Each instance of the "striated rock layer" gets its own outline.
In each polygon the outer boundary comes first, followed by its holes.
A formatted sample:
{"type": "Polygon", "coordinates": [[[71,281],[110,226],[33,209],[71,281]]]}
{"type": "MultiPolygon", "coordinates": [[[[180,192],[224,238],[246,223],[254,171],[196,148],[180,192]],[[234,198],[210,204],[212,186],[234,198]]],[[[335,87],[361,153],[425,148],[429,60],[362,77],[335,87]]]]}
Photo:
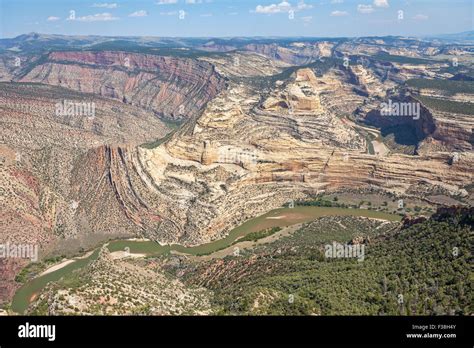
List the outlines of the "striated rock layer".
{"type": "MultiPolygon", "coordinates": [[[[40,245],[41,256],[91,247],[107,239],[134,236],[147,237],[160,242],[196,245],[223,237],[233,228],[246,220],[281,206],[290,200],[307,198],[323,191],[350,189],[373,189],[423,199],[433,193],[462,198],[472,193],[472,170],[474,163],[471,118],[432,110],[423,104],[420,120],[384,118],[380,114],[380,104],[395,95],[396,83],[417,72],[395,69],[382,73],[384,67],[358,64],[347,67],[331,58],[301,69],[283,69],[289,64],[302,64],[332,55],[335,49],[331,43],[294,44],[284,47],[248,45],[245,52],[230,53],[226,56],[193,59],[118,52],[52,52],[24,75],[20,83],[0,84],[2,135],[1,200],[2,220],[8,225],[0,231],[0,241],[22,241],[40,245]],[[407,127],[415,134],[412,155],[397,153],[382,136],[384,129],[407,127]],[[56,115],[56,104],[64,100],[95,102],[95,116],[56,115]],[[174,119],[188,119],[181,127],[171,134],[155,113],[174,119]],[[56,86],[34,85],[29,82],[39,82],[56,86]]],[[[28,261],[2,263],[0,299],[10,298],[16,286],[14,276],[28,261]]],[[[355,46],[342,43],[338,49],[354,54],[355,46]]],[[[416,57],[420,49],[403,48],[416,57]]],[[[371,50],[376,43],[368,42],[360,46],[371,50]]],[[[423,66],[423,74],[437,74],[423,66]]]]}
{"type": "MultiPolygon", "coordinates": [[[[184,126],[167,141],[154,149],[139,148],[126,155],[136,174],[133,184],[144,183],[137,192],[145,202],[144,207],[153,204],[163,221],[157,230],[145,229],[148,237],[166,243],[198,244],[222,237],[232,228],[249,218],[278,207],[292,199],[301,199],[325,190],[373,188],[398,194],[422,197],[434,190],[450,195],[467,196],[466,187],[472,183],[473,152],[461,152],[454,163],[450,152],[429,152],[417,156],[389,153],[372,155],[367,152],[367,142],[358,125],[342,117],[350,104],[355,110],[364,100],[344,83],[345,77],[335,70],[318,79],[309,69],[297,72],[287,84],[277,86],[262,100],[252,88],[231,83],[228,89],[211,102],[202,115],[184,126]],[[319,102],[298,104],[304,96],[299,97],[295,90],[302,91],[319,102]],[[268,98],[277,103],[277,108],[268,107],[268,98]],[[292,111],[288,106],[288,101],[296,103],[292,111]]],[[[147,219],[141,218],[141,225],[147,219]]]]}
{"type": "MultiPolygon", "coordinates": [[[[110,149],[125,143],[132,147],[163,137],[168,131],[167,127],[151,113],[116,101],[91,95],[85,95],[61,88],[31,84],[1,83],[0,88],[1,137],[0,152],[0,209],[1,215],[0,244],[9,243],[17,245],[34,245],[38,247],[40,259],[54,252],[62,254],[76,252],[81,248],[89,248],[106,239],[137,235],[137,226],[122,210],[119,197],[126,188],[124,184],[115,182],[126,178],[124,173],[116,171],[111,163],[117,163],[116,157],[120,158],[120,153],[112,153],[110,149]],[[90,116],[56,114],[57,105],[65,100],[81,103],[85,101],[95,104],[95,113],[90,116]]],[[[18,284],[14,282],[15,275],[31,260],[10,258],[0,260],[0,301],[12,296],[18,284]]],[[[136,202],[126,202],[129,210],[136,202]]]]}
{"type": "Polygon", "coordinates": [[[197,114],[206,103],[213,98],[224,86],[224,81],[216,72],[212,65],[203,61],[173,57],[167,57],[119,52],[99,51],[101,52],[53,52],[47,56],[46,61],[36,66],[19,81],[24,82],[37,82],[69,88],[80,92],[91,93],[120,100],[124,102],[145,108],[171,119],[183,119],[197,114]]]}

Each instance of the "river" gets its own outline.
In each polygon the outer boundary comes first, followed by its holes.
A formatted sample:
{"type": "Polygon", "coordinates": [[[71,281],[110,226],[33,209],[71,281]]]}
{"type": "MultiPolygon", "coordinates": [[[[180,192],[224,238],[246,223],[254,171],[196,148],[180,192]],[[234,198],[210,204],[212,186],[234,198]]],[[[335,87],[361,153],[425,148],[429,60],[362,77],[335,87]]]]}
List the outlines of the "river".
{"type": "MultiPolygon", "coordinates": [[[[111,252],[122,251],[128,247],[131,254],[144,254],[148,256],[155,256],[167,254],[173,251],[191,255],[198,255],[209,254],[229,246],[239,238],[251,233],[274,227],[283,227],[311,221],[319,217],[328,216],[358,216],[391,221],[401,221],[401,216],[371,210],[338,208],[332,207],[298,206],[293,208],[281,208],[273,210],[261,216],[249,220],[233,230],[224,238],[208,243],[193,247],[187,247],[180,245],[168,245],[164,246],[152,241],[126,240],[113,241],[108,243],[108,248],[111,252]]],[[[14,312],[22,314],[26,311],[29,305],[46,285],[50,282],[60,280],[63,276],[87,265],[98,257],[99,248],[97,248],[88,257],[71,259],[72,262],[61,268],[46,274],[37,277],[25,283],[22,287],[18,289],[13,298],[11,308],[14,312]]]]}

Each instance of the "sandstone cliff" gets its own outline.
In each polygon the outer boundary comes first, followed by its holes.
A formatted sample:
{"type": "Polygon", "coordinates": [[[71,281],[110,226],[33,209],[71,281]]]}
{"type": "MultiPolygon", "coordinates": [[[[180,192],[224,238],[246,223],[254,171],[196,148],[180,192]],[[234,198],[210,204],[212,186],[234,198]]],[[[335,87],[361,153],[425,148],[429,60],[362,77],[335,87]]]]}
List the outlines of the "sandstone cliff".
{"type": "Polygon", "coordinates": [[[47,60],[36,66],[19,81],[24,82],[39,82],[63,87],[86,93],[91,93],[115,99],[153,111],[167,118],[177,120],[184,119],[197,115],[205,104],[216,96],[224,86],[224,81],[215,71],[212,65],[202,61],[173,57],[167,57],[119,52],[98,51],[100,52],[54,52],[48,55],[47,60]]]}

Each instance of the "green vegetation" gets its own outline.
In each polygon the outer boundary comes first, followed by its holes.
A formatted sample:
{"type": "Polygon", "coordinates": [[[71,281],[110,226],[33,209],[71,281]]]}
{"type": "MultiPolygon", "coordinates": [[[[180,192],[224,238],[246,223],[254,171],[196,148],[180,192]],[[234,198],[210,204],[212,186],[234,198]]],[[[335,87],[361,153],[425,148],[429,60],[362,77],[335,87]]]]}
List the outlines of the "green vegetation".
{"type": "Polygon", "coordinates": [[[282,230],[282,228],[280,227],[274,227],[272,228],[271,228],[256,232],[252,232],[234,242],[233,244],[235,244],[239,242],[248,241],[252,241],[256,242],[257,240],[265,238],[274,234],[282,230]]]}
{"type": "Polygon", "coordinates": [[[162,138],[156,140],[150,143],[142,144],[141,147],[151,150],[156,148],[170,139],[175,132],[177,130],[174,130],[162,138]]]}
{"type": "Polygon", "coordinates": [[[425,65],[436,63],[440,63],[440,62],[432,60],[427,59],[417,58],[402,56],[392,55],[385,53],[379,53],[371,57],[380,61],[382,61],[403,64],[425,65]]]}
{"type": "Polygon", "coordinates": [[[42,54],[38,59],[34,61],[24,65],[21,69],[19,75],[19,77],[23,77],[27,75],[29,73],[37,66],[44,64],[48,61],[48,54],[42,54]]]}
{"type": "Polygon", "coordinates": [[[454,75],[452,79],[453,80],[462,80],[473,81],[474,77],[474,69],[472,68],[472,64],[469,64],[469,62],[463,62],[464,64],[461,63],[456,67],[451,64],[445,67],[441,68],[439,72],[442,74],[446,74],[446,73],[454,75]],[[466,65],[470,65],[471,66],[466,66],[466,65]]]}
{"type": "Polygon", "coordinates": [[[163,137],[152,142],[144,144],[141,145],[141,147],[151,150],[156,148],[162,144],[170,140],[173,135],[180,127],[184,122],[184,120],[172,120],[164,118],[160,118],[160,119],[171,131],[163,137]]]}
{"type": "MultiPolygon", "coordinates": [[[[260,239],[262,239],[270,236],[282,230],[282,228],[280,227],[271,227],[273,228],[268,228],[260,231],[254,232],[250,232],[249,234],[245,235],[241,238],[239,238],[232,243],[231,245],[233,245],[237,244],[241,242],[250,241],[256,242],[260,239]]],[[[210,250],[203,252],[196,253],[197,256],[205,256],[210,255],[216,252],[224,249],[228,247],[228,245],[221,245],[218,249],[210,250]]]]}
{"type": "Polygon", "coordinates": [[[423,96],[417,96],[416,98],[428,108],[444,112],[454,113],[457,114],[474,115],[474,103],[464,102],[459,102],[442,99],[423,96]]]}
{"type": "Polygon", "coordinates": [[[75,270],[80,269],[87,265],[93,260],[97,259],[98,253],[98,249],[87,258],[80,259],[54,272],[49,273],[43,276],[34,278],[26,283],[16,292],[12,302],[12,310],[17,313],[23,314],[28,307],[31,299],[34,295],[39,293],[48,283],[60,280],[64,276],[69,274],[75,270]]]}
{"type": "Polygon", "coordinates": [[[173,130],[175,130],[179,128],[185,121],[183,120],[174,120],[163,118],[161,118],[161,121],[169,128],[173,130]]]}
{"type": "Polygon", "coordinates": [[[333,199],[333,201],[330,201],[321,197],[316,197],[315,199],[309,200],[305,200],[301,201],[299,200],[295,202],[296,207],[297,206],[305,206],[326,207],[339,207],[348,208],[348,206],[342,203],[338,203],[338,199],[333,199]]]}
{"type": "Polygon", "coordinates": [[[169,56],[183,58],[217,57],[223,56],[227,53],[209,52],[191,48],[175,47],[155,47],[145,46],[132,41],[120,40],[115,40],[96,44],[83,50],[88,51],[122,51],[142,54],[146,54],[162,56],[169,56]]]}
{"type": "Polygon", "coordinates": [[[430,79],[411,79],[406,82],[408,86],[420,89],[430,89],[439,90],[444,92],[448,95],[453,95],[457,93],[461,93],[474,94],[474,81],[458,81],[452,80],[430,79]]]}
{"type": "MultiPolygon", "coordinates": [[[[47,291],[51,290],[55,292],[61,289],[68,289],[72,293],[76,292],[82,286],[87,287],[91,279],[89,271],[87,268],[81,268],[77,269],[75,268],[66,273],[54,283],[51,283],[46,286],[47,291]]],[[[48,302],[46,297],[45,297],[38,300],[28,314],[32,315],[41,316],[45,316],[49,314],[50,310],[48,302]]],[[[64,300],[65,299],[64,295],[60,295],[59,299],[64,300]]],[[[75,313],[79,314],[78,311],[77,309],[75,313]]]]}
{"type": "MultiPolygon", "coordinates": [[[[323,218],[304,227],[292,236],[255,249],[253,254],[227,258],[224,264],[219,266],[220,274],[204,282],[215,292],[214,305],[220,314],[248,315],[253,314],[287,315],[291,314],[352,315],[469,315],[473,313],[472,297],[473,291],[470,267],[472,236],[472,226],[462,224],[457,219],[428,220],[397,232],[390,226],[369,226],[361,219],[341,218],[323,218]],[[365,250],[365,258],[363,262],[348,258],[328,259],[324,257],[324,245],[333,242],[348,243],[353,237],[362,234],[372,237],[365,250]]],[[[207,264],[194,268],[188,279],[192,283],[203,280],[203,272],[211,265],[207,264]]]]}
{"type": "MultiPolygon", "coordinates": [[[[206,255],[222,249],[231,245],[237,239],[250,233],[259,231],[275,227],[280,227],[312,220],[316,218],[328,215],[333,216],[364,216],[382,219],[389,221],[400,221],[400,216],[379,212],[365,210],[349,209],[330,207],[309,206],[305,207],[285,208],[277,209],[261,216],[250,220],[229,232],[228,236],[222,239],[212,242],[193,247],[186,247],[179,245],[168,245],[162,246],[155,242],[151,241],[133,241],[121,240],[108,243],[108,248],[111,252],[118,251],[122,251],[128,247],[131,253],[142,253],[151,256],[169,255],[171,250],[192,255],[206,255]],[[282,216],[282,214],[287,215],[280,219],[268,219],[268,217],[282,216]],[[292,217],[295,213],[296,218],[292,217]]],[[[28,307],[31,298],[35,293],[39,293],[49,282],[56,281],[74,270],[82,268],[97,258],[99,250],[97,249],[87,258],[77,260],[70,264],[58,270],[40,277],[35,278],[23,285],[15,294],[12,304],[12,309],[18,313],[23,313],[28,307]]]]}
{"type": "Polygon", "coordinates": [[[42,272],[48,267],[54,264],[58,263],[66,257],[64,255],[48,258],[40,262],[31,263],[22,269],[20,273],[15,277],[15,281],[22,284],[35,277],[42,272]]]}
{"type": "Polygon", "coordinates": [[[270,76],[261,76],[246,78],[242,78],[238,79],[237,78],[238,82],[243,82],[254,86],[259,89],[267,89],[271,87],[278,81],[284,81],[288,80],[293,73],[300,69],[307,68],[314,70],[317,75],[321,75],[325,73],[330,69],[334,67],[343,63],[343,59],[331,58],[325,58],[321,61],[319,60],[305,65],[295,66],[290,67],[286,69],[282,72],[278,74],[270,76]]]}
{"type": "Polygon", "coordinates": [[[26,282],[33,277],[38,274],[43,270],[44,270],[44,265],[43,265],[39,263],[32,263],[22,269],[20,273],[16,275],[15,280],[17,282],[22,284],[26,282]]]}

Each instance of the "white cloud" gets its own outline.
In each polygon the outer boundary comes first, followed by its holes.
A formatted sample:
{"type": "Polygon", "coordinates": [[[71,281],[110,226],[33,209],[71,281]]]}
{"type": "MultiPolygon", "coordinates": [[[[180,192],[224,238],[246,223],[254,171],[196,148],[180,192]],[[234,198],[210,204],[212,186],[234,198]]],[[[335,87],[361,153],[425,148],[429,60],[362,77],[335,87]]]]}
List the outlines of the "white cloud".
{"type": "Polygon", "coordinates": [[[374,6],[379,7],[385,7],[383,8],[389,7],[389,5],[388,0],[374,0],[374,6]]]}
{"type": "Polygon", "coordinates": [[[255,10],[256,13],[269,14],[279,13],[283,12],[287,12],[291,10],[291,4],[285,1],[280,2],[282,3],[277,4],[273,4],[266,6],[258,5],[255,10]]]}
{"type": "Polygon", "coordinates": [[[229,13],[229,15],[234,16],[238,15],[238,12],[233,12],[229,13]]]}
{"type": "Polygon", "coordinates": [[[337,16],[335,17],[343,16],[347,16],[348,14],[348,12],[346,11],[340,11],[336,10],[336,11],[331,12],[331,16],[337,16]]]}
{"type": "Polygon", "coordinates": [[[92,7],[103,8],[113,9],[118,7],[119,6],[115,3],[94,3],[92,6],[92,7]]]}
{"type": "Polygon", "coordinates": [[[313,6],[311,5],[306,4],[304,1],[304,0],[301,1],[300,0],[296,8],[298,10],[305,10],[313,8],[313,6]]]}
{"type": "MultiPolygon", "coordinates": [[[[112,14],[108,13],[99,13],[101,14],[88,15],[88,16],[78,17],[74,20],[78,21],[87,22],[106,21],[111,21],[120,19],[117,17],[113,17],[112,14]]],[[[71,20],[73,19],[69,19],[67,20],[71,20]]]]}
{"type": "Polygon", "coordinates": [[[178,0],[160,0],[155,3],[158,5],[165,5],[174,4],[178,3],[178,0]]]}
{"type": "Polygon", "coordinates": [[[129,13],[129,17],[144,17],[148,16],[148,15],[147,11],[143,10],[139,10],[139,11],[134,12],[130,14],[129,13]]]}
{"type": "Polygon", "coordinates": [[[344,2],[344,0],[331,0],[331,4],[340,4],[344,2]]]}
{"type": "Polygon", "coordinates": [[[374,7],[373,9],[372,5],[367,5],[359,4],[357,7],[357,11],[364,14],[369,14],[373,12],[374,12],[374,7]]]}
{"type": "Polygon", "coordinates": [[[291,11],[291,10],[296,11],[300,11],[310,9],[314,6],[306,4],[304,1],[297,2],[299,3],[294,7],[288,2],[287,1],[283,1],[278,4],[271,4],[266,6],[260,5],[256,6],[256,8],[254,12],[262,14],[266,14],[285,13],[291,11]]]}
{"type": "Polygon", "coordinates": [[[60,20],[60,18],[55,16],[49,16],[47,19],[47,21],[56,21],[60,20]]]}
{"type": "Polygon", "coordinates": [[[413,20],[417,20],[421,21],[426,20],[430,17],[426,16],[428,15],[418,14],[413,17],[412,18],[413,20]]]}

